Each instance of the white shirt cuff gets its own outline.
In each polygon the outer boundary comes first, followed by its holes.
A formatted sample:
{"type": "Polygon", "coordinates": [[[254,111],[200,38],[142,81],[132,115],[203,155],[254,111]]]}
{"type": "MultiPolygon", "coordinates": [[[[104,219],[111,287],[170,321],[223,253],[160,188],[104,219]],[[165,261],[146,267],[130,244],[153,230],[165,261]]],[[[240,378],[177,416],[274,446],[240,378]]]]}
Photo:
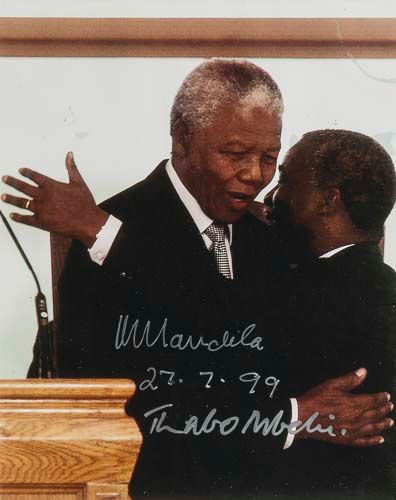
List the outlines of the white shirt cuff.
{"type": "MultiPolygon", "coordinates": [[[[298,404],[297,399],[293,398],[290,398],[291,408],[291,423],[299,421],[298,420],[298,404]]],[[[288,432],[285,444],[283,448],[284,450],[288,448],[293,444],[295,433],[288,432]]]]}
{"type": "Polygon", "coordinates": [[[105,224],[97,234],[96,236],[96,240],[92,247],[88,251],[92,261],[98,264],[98,265],[102,265],[106,258],[117,235],[122,225],[122,222],[116,218],[114,216],[110,215],[105,224]]]}

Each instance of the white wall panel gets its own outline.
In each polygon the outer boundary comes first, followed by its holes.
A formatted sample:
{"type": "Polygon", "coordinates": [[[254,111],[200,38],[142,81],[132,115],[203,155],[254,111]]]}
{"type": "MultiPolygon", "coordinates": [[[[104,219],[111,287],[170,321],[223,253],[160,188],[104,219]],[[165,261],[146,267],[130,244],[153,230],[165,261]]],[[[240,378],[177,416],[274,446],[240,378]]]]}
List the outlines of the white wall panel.
{"type": "Polygon", "coordinates": [[[41,17],[206,17],[301,17],[396,17],[396,3],[390,0],[337,0],[213,0],[92,0],[0,0],[0,16],[41,17]]]}
{"type": "MultiPolygon", "coordinates": [[[[171,102],[178,86],[186,73],[198,63],[199,59],[146,59],[0,58],[0,125],[1,151],[0,174],[15,174],[20,166],[27,165],[60,180],[65,179],[64,156],[69,149],[74,151],[77,164],[98,201],[102,200],[141,179],[162,159],[169,156],[170,144],[168,125],[171,102]]],[[[345,128],[363,132],[376,137],[395,158],[396,146],[396,63],[392,60],[259,60],[253,60],[267,69],[274,77],[282,89],[286,105],[283,139],[283,152],[306,131],[321,128],[345,128]]],[[[3,227],[0,226],[1,257],[0,262],[0,377],[24,377],[28,366],[36,327],[34,309],[34,284],[3,227]]],[[[39,274],[47,299],[51,299],[49,242],[47,233],[12,223],[39,274]]],[[[396,267],[396,218],[394,213],[387,230],[386,260],[396,267]]],[[[9,212],[8,206],[1,202],[2,211],[9,212]]]]}

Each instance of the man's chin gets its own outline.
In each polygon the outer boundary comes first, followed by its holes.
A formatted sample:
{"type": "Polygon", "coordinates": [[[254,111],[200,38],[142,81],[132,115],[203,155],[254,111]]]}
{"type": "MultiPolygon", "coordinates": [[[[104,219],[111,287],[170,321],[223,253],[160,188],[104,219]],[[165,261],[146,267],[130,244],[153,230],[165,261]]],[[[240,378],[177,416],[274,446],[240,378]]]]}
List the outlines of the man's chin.
{"type": "Polygon", "coordinates": [[[213,220],[219,223],[226,224],[232,224],[237,222],[246,214],[247,210],[243,210],[245,211],[229,211],[226,213],[221,213],[215,214],[210,216],[213,220]]]}

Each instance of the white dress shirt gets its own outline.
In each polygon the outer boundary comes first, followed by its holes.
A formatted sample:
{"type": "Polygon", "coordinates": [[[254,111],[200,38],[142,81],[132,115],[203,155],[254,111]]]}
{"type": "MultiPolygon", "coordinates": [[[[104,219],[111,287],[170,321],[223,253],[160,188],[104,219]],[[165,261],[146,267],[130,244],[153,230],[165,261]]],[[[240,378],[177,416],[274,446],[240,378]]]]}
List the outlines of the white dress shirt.
{"type": "MultiPolygon", "coordinates": [[[[169,159],[165,167],[168,175],[175,190],[191,216],[201,235],[208,250],[212,244],[211,240],[205,233],[206,230],[214,221],[204,213],[196,199],[192,195],[183,184],[175,170],[170,160],[169,159]]],[[[229,232],[229,240],[226,235],[225,242],[229,266],[231,274],[231,279],[233,279],[233,274],[232,257],[230,247],[232,243],[232,224],[228,224],[229,232]]]]}
{"type": "Polygon", "coordinates": [[[330,258],[336,254],[349,247],[354,246],[354,244],[348,244],[334,249],[319,256],[319,258],[330,258]]]}

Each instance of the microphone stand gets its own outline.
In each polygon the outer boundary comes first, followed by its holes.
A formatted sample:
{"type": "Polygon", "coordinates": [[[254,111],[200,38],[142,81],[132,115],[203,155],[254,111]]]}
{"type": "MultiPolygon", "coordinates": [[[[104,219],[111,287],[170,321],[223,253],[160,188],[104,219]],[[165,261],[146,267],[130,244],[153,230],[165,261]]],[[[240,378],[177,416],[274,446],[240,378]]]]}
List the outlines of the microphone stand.
{"type": "Polygon", "coordinates": [[[29,270],[30,270],[32,274],[37,287],[38,292],[35,298],[35,304],[38,327],[39,366],[38,368],[39,378],[52,378],[55,374],[52,347],[50,340],[48,314],[45,295],[42,292],[40,284],[31,264],[27,257],[10,225],[0,209],[0,215],[10,235],[18,249],[29,270]]]}

